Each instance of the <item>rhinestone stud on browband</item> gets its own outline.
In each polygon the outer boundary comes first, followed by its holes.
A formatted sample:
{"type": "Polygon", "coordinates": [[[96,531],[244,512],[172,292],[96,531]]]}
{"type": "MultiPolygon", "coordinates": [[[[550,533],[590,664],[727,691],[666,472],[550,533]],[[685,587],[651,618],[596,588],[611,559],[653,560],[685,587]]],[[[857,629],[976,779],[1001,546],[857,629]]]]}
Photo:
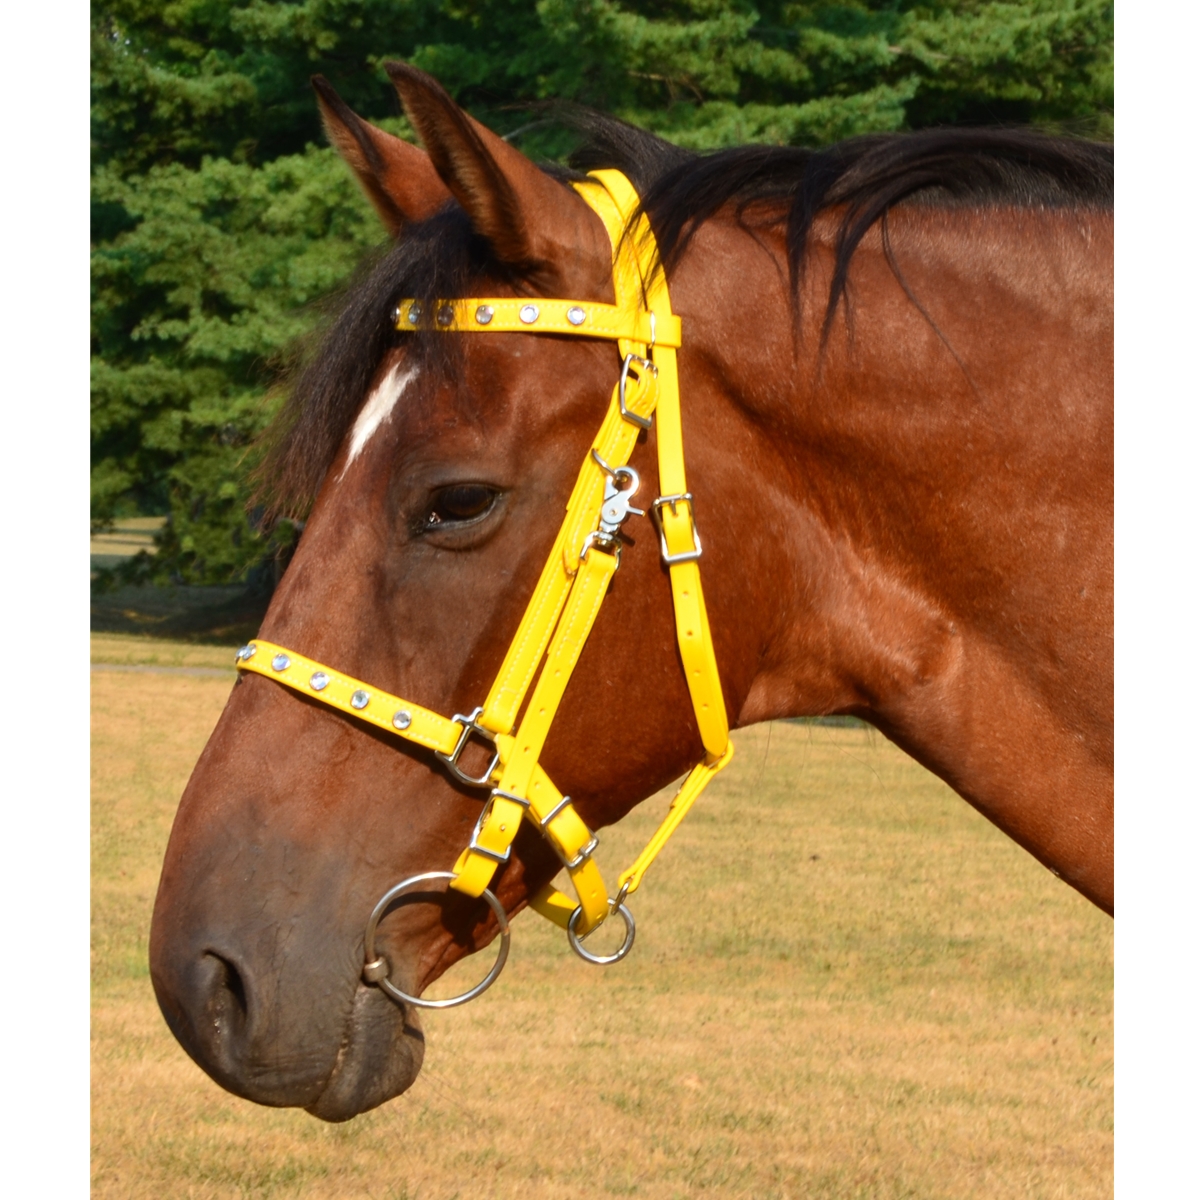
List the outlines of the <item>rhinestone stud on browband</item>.
{"type": "Polygon", "coordinates": [[[538,319],[540,314],[537,306],[532,304],[523,305],[519,312],[519,318],[523,324],[534,324],[538,319]]]}
{"type": "Polygon", "coordinates": [[[579,326],[583,324],[586,318],[586,313],[584,309],[578,306],[573,306],[567,309],[566,315],[569,322],[574,326],[579,326]]]}

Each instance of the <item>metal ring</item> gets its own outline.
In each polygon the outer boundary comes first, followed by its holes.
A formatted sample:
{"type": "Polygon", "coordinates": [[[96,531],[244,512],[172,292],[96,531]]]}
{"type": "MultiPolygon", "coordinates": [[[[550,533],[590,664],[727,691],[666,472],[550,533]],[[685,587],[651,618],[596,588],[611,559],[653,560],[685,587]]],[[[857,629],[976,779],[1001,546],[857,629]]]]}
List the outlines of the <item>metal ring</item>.
{"type": "Polygon", "coordinates": [[[608,478],[613,479],[614,485],[622,478],[629,480],[631,487],[619,489],[632,495],[637,491],[640,484],[640,479],[637,470],[627,465],[612,468],[593,446],[590,452],[592,458],[608,478]]]}
{"type": "Polygon", "coordinates": [[[613,910],[621,915],[626,925],[626,933],[624,941],[617,951],[610,955],[594,955],[585,948],[582,940],[575,931],[576,924],[582,913],[582,906],[578,906],[571,915],[567,928],[568,941],[574,951],[584,960],[597,965],[610,965],[619,961],[625,957],[633,946],[636,930],[635,922],[632,914],[622,902],[613,910]]]}
{"type": "Polygon", "coordinates": [[[501,948],[495,963],[482,981],[464,993],[447,999],[431,1000],[409,995],[393,984],[387,976],[389,971],[387,960],[375,953],[375,936],[377,926],[385,911],[392,902],[415,885],[438,880],[453,880],[457,875],[450,871],[433,871],[412,876],[388,890],[375,906],[366,925],[364,940],[364,977],[368,982],[375,983],[394,1000],[421,1008],[442,1009],[461,1005],[481,994],[496,980],[505,964],[510,948],[511,933],[507,916],[498,898],[488,889],[484,889],[482,896],[497,917],[501,936],[501,948]]]}

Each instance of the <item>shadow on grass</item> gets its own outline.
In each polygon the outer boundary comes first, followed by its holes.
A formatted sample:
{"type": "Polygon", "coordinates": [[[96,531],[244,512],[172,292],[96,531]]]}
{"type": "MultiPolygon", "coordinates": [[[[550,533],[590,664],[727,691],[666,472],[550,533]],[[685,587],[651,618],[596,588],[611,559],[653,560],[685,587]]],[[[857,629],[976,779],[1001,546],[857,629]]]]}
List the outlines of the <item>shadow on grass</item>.
{"type": "Polygon", "coordinates": [[[261,586],[157,586],[148,585],[129,585],[102,592],[93,591],[91,599],[91,630],[95,633],[138,634],[202,644],[227,644],[247,641],[256,635],[270,601],[270,590],[261,586]]]}

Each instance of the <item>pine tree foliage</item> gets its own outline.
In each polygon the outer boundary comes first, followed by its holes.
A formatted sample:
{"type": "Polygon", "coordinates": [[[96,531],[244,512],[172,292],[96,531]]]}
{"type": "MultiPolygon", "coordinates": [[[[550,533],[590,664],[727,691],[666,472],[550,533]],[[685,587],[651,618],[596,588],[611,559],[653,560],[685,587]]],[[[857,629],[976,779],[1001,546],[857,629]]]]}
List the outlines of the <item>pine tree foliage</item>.
{"type": "Polygon", "coordinates": [[[850,0],[839,3],[792,3],[770,0],[397,0],[99,0],[93,9],[93,522],[98,526],[135,512],[169,515],[158,556],[140,568],[154,578],[199,583],[239,580],[291,538],[291,529],[260,530],[245,501],[255,437],[272,415],[271,378],[289,349],[316,322],[321,299],[334,293],[383,234],[371,210],[322,137],[308,78],[322,72],[357,111],[401,136],[412,136],[380,65],[395,57],[429,70],[470,111],[535,157],[560,158],[571,149],[571,135],[537,106],[554,99],[600,107],[697,152],[749,142],[821,145],[858,133],[951,123],[1028,123],[1111,137],[1113,5],[1095,0],[850,0]]]}

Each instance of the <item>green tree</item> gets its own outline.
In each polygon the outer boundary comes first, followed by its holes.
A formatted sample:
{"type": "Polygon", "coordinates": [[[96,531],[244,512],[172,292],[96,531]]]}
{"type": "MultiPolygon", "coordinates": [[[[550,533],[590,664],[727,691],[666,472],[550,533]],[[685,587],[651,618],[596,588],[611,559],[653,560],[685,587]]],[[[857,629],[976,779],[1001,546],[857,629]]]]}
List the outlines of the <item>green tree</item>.
{"type": "Polygon", "coordinates": [[[566,99],[607,110],[698,152],[748,141],[820,145],[861,132],[956,122],[1030,122],[1106,136],[1111,133],[1113,7],[1097,0],[846,0],[842,3],[706,0],[302,0],[296,4],[257,0],[100,0],[93,13],[93,520],[98,526],[133,511],[169,515],[158,557],[142,567],[157,578],[210,583],[238,579],[291,536],[287,529],[264,535],[246,511],[245,480],[255,436],[270,418],[273,365],[315,320],[315,302],[336,290],[383,233],[346,171],[324,145],[307,77],[324,73],[356,110],[404,137],[409,133],[380,63],[401,58],[434,73],[459,102],[535,156],[562,157],[571,137],[527,108],[547,99],[566,99]]]}

